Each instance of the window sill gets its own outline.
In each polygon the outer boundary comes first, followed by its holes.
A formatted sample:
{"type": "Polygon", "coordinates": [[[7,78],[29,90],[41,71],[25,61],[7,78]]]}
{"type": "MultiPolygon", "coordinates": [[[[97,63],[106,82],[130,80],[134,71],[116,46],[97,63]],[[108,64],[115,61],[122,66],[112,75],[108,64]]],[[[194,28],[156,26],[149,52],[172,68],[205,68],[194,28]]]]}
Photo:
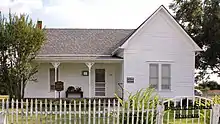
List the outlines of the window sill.
{"type": "Polygon", "coordinates": [[[158,92],[172,92],[172,90],[161,90],[158,92]]]}
{"type": "Polygon", "coordinates": [[[154,90],[157,92],[174,92],[171,90],[154,90]]]}

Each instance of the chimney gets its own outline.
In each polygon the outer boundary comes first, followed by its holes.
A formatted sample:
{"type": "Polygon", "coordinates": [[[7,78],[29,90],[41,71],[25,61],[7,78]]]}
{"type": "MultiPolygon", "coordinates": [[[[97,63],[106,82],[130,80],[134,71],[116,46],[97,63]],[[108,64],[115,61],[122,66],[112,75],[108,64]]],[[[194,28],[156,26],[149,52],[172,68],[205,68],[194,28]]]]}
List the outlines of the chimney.
{"type": "Polygon", "coordinates": [[[42,29],[42,21],[37,21],[37,27],[41,29],[42,29]]]}

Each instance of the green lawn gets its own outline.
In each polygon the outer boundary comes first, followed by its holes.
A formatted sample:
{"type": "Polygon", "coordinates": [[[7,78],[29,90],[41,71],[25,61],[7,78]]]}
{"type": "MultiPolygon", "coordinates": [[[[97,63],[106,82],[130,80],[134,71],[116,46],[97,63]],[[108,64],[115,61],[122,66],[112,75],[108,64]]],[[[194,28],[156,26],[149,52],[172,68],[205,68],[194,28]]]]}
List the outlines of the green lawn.
{"type": "MultiPolygon", "coordinates": [[[[64,115],[63,113],[61,116],[61,118],[59,114],[55,115],[56,114],[46,115],[41,115],[39,114],[38,116],[34,115],[33,116],[29,115],[28,116],[19,114],[18,117],[17,121],[16,119],[16,115],[13,115],[13,118],[11,114],[8,116],[8,120],[9,124],[13,124],[17,122],[17,124],[23,124],[27,122],[29,124],[47,124],[51,123],[54,124],[58,123],[62,124],[66,123],[67,124],[88,124],[89,119],[89,115],[87,113],[86,115],[84,114],[81,115],[81,119],[79,116],[79,114],[71,114],[71,121],[69,116],[69,114],[64,115]]],[[[93,114],[90,114],[90,120],[91,124],[96,124],[100,121],[100,124],[107,124],[108,119],[110,123],[111,124],[113,124],[112,123],[114,119],[116,123],[116,118],[112,119],[114,118],[111,116],[109,118],[105,117],[108,115],[106,114],[104,119],[103,115],[101,115],[99,119],[98,116],[98,114],[96,114],[95,121],[95,123],[94,123],[93,114]]]]}

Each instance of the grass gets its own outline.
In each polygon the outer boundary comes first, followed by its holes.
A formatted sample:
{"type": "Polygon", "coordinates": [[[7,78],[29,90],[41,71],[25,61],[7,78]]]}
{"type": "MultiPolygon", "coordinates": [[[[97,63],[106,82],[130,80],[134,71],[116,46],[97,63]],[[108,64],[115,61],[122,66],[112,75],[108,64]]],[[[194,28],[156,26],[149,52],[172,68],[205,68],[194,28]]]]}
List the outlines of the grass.
{"type": "MultiPolygon", "coordinates": [[[[32,115],[28,115],[27,118],[24,114],[23,117],[20,113],[16,121],[16,116],[12,117],[12,115],[8,116],[8,120],[9,124],[13,124],[17,122],[17,124],[23,124],[27,122],[29,124],[42,124],[53,123],[51,124],[59,123],[63,124],[64,123],[68,124],[71,123],[77,124],[81,123],[84,124],[88,124],[89,122],[89,116],[88,114],[84,115],[83,116],[82,114],[80,119],[79,114],[71,114],[71,121],[69,115],[70,114],[64,115],[63,113],[60,117],[59,113],[58,115],[53,114],[49,115],[41,115],[39,114],[36,118],[36,115],[30,116],[32,115]]],[[[99,119],[97,114],[95,118],[95,123],[93,123],[94,121],[93,115],[91,114],[90,120],[91,124],[95,124],[98,123],[98,119],[100,122],[100,124],[108,123],[107,122],[109,118],[109,122],[111,123],[113,122],[113,118],[111,115],[108,119],[106,116],[104,121],[102,115],[99,119]]],[[[116,118],[115,119],[116,121],[116,118]]]]}

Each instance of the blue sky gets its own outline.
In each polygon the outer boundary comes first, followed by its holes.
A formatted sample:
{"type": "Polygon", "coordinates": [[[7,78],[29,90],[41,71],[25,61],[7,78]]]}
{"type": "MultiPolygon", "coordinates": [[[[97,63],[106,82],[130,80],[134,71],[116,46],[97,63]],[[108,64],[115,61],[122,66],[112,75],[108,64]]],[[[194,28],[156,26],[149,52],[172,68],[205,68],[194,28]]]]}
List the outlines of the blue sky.
{"type": "Polygon", "coordinates": [[[12,12],[29,14],[32,19],[37,20],[42,20],[44,25],[49,28],[136,28],[153,12],[162,4],[168,8],[169,3],[173,0],[0,0],[0,10],[5,14],[7,14],[10,8],[12,12]]]}

